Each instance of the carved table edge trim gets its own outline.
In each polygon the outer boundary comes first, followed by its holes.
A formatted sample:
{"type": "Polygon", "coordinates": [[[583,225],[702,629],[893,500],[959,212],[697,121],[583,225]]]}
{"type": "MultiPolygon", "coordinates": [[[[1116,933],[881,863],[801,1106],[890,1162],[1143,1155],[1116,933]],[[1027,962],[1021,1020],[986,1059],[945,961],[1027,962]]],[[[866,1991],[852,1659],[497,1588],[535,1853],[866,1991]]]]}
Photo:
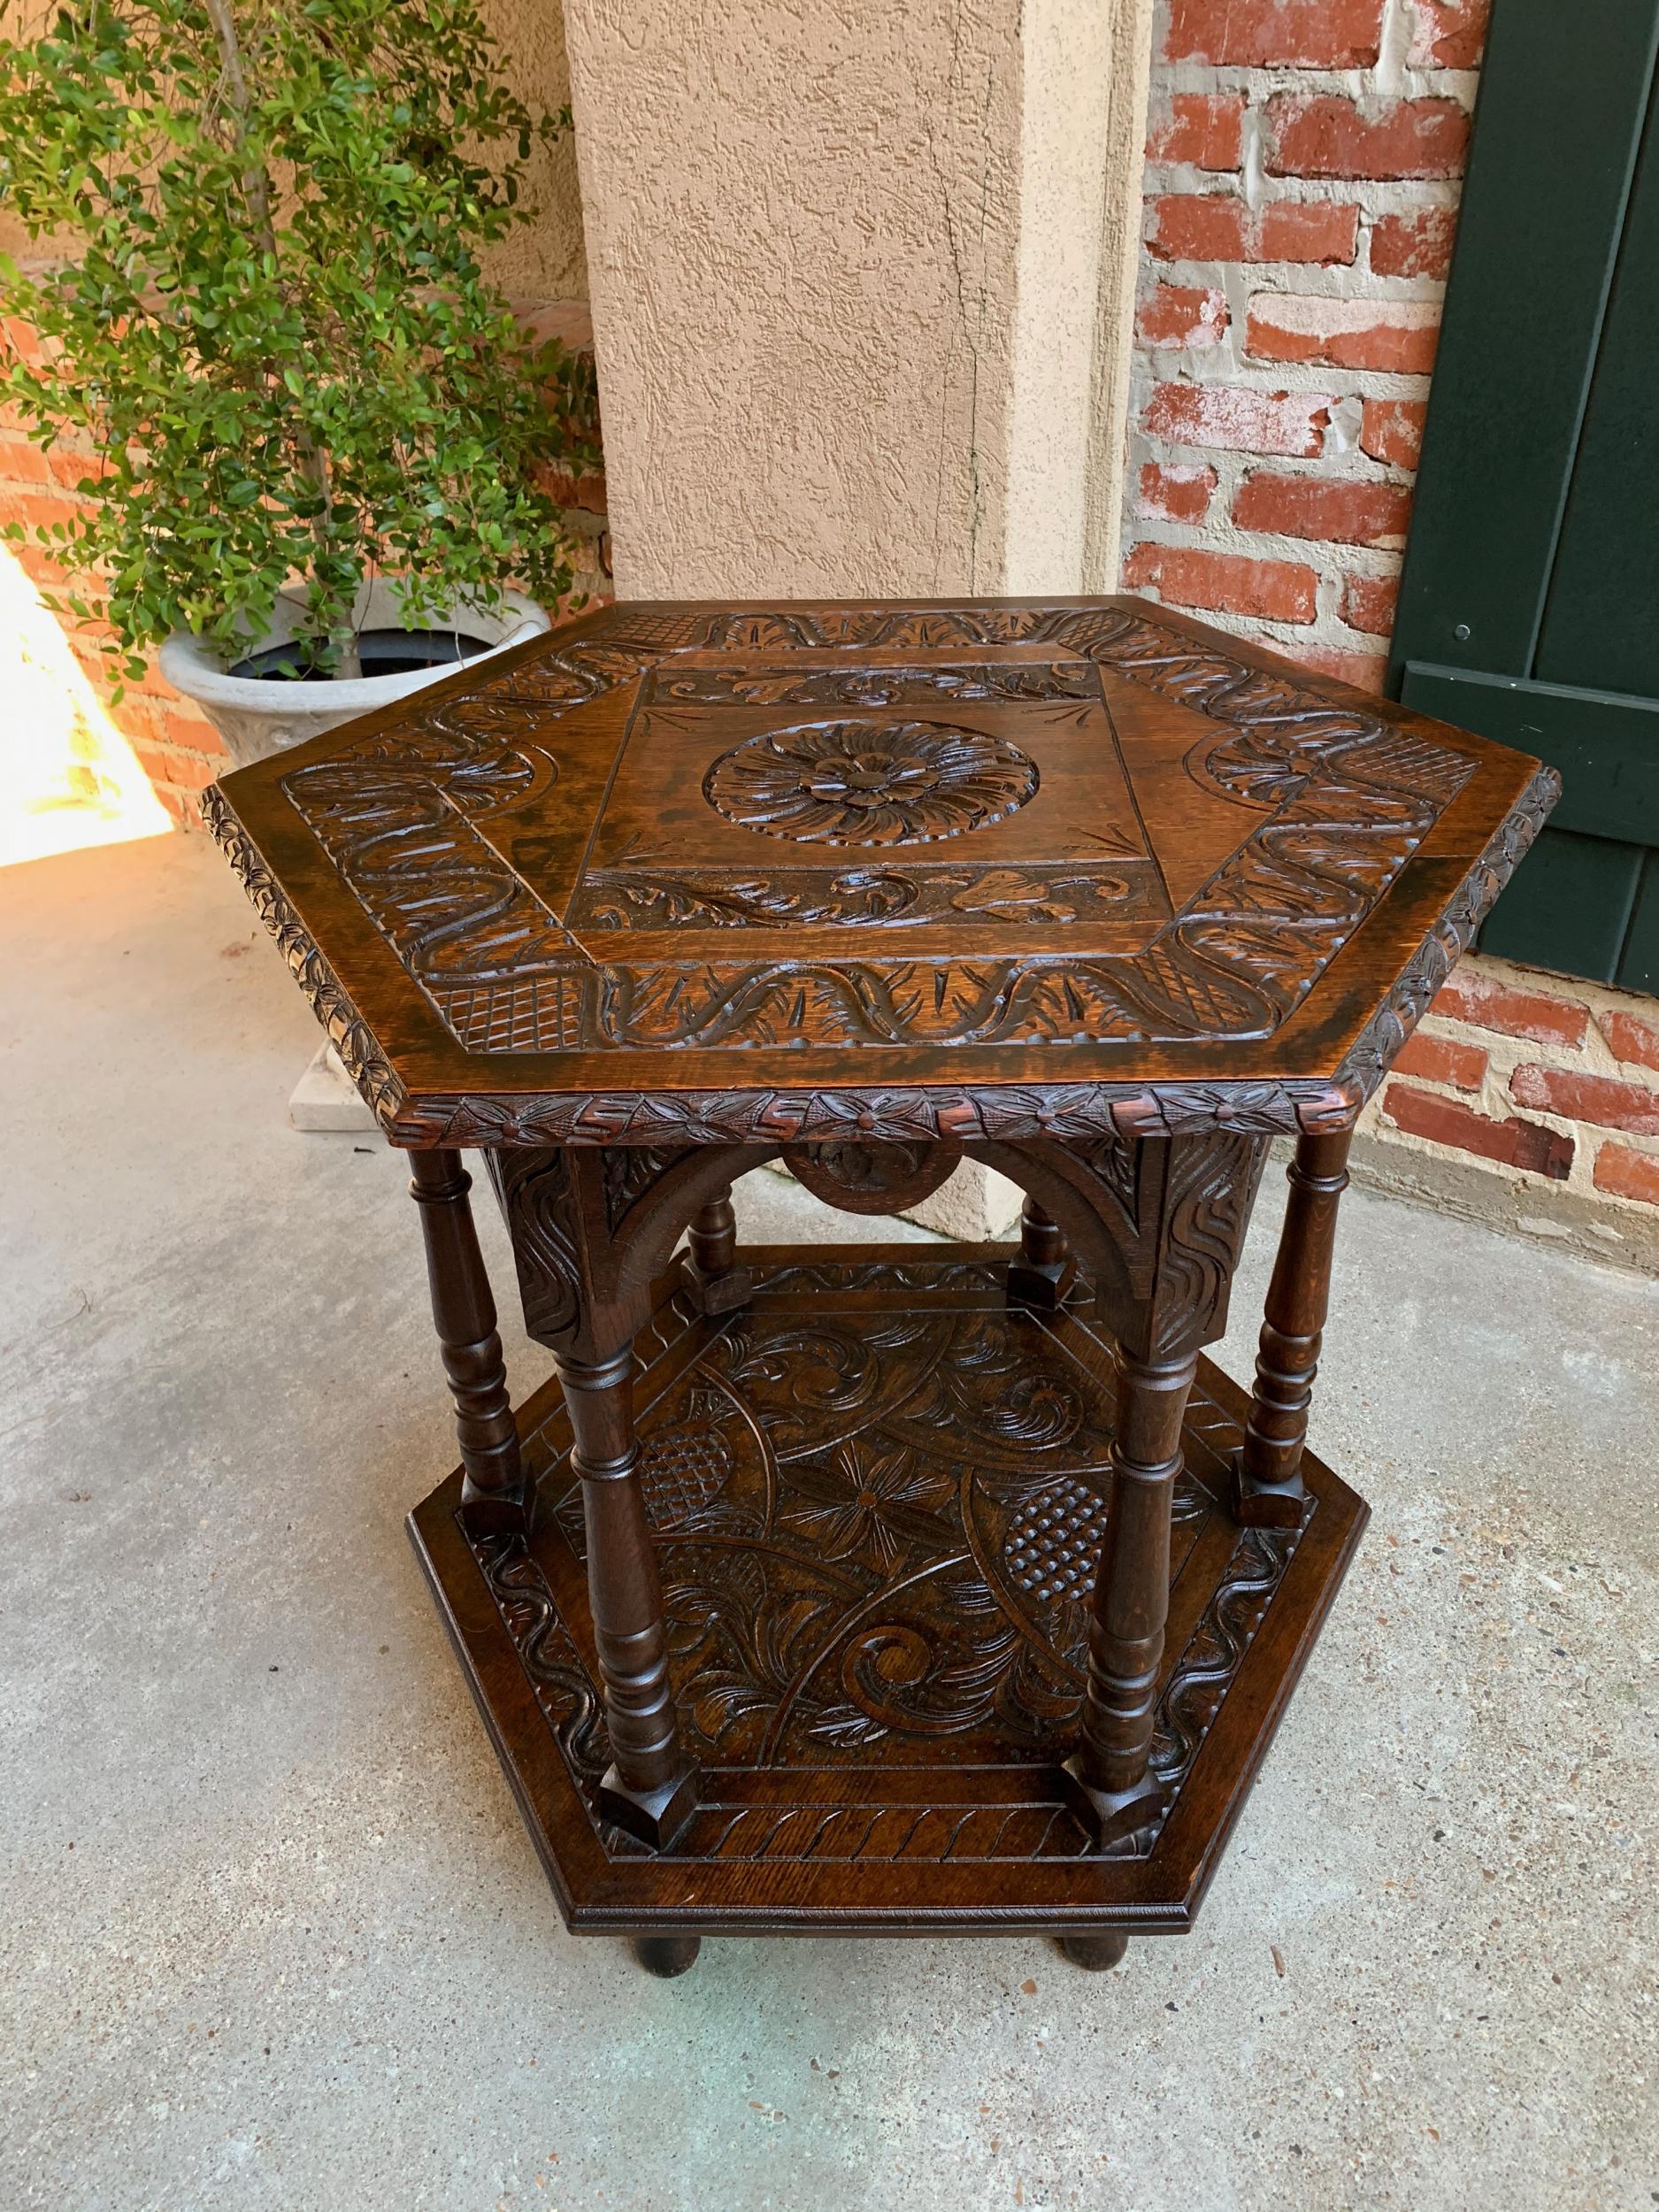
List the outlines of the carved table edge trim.
{"type": "Polygon", "coordinates": [[[204,826],[219,846],[363,1097],[388,1135],[409,1105],[409,1093],[382,1053],[368,1025],[310,934],[218,784],[205,787],[198,803],[204,826]]]}
{"type": "Polygon", "coordinates": [[[1472,863],[1447,907],[1330,1079],[1191,1078],[1154,1082],[855,1087],[526,1094],[410,1094],[217,784],[203,791],[200,811],[390,1144],[405,1148],[501,1145],[752,1142],[774,1146],[839,1135],[964,1141],[1176,1134],[1211,1128],[1263,1133],[1327,1133],[1352,1125],[1531,845],[1562,791],[1558,772],[1540,764],[1509,814],[1472,863]]]}

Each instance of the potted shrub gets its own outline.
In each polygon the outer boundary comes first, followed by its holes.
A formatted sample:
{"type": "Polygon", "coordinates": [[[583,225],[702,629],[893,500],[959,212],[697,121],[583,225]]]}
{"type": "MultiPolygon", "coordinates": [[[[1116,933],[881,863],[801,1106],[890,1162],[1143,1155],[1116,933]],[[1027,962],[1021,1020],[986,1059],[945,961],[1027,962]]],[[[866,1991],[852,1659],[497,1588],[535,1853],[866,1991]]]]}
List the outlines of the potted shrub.
{"type": "Polygon", "coordinates": [[[88,456],[76,517],[40,534],[74,583],[54,610],[102,626],[117,678],[136,677],[157,646],[168,679],[203,704],[238,759],[253,758],[388,702],[462,657],[548,625],[541,607],[570,589],[569,545],[557,506],[536,485],[539,463],[576,471],[597,459],[590,371],[556,347],[537,346],[482,273],[481,251],[529,215],[520,193],[533,146],[568,127],[569,116],[534,115],[498,81],[498,51],[473,0],[69,0],[27,39],[0,39],[0,203],[44,250],[38,263],[0,262],[0,312],[38,338],[9,352],[0,388],[38,442],[88,456]]]}

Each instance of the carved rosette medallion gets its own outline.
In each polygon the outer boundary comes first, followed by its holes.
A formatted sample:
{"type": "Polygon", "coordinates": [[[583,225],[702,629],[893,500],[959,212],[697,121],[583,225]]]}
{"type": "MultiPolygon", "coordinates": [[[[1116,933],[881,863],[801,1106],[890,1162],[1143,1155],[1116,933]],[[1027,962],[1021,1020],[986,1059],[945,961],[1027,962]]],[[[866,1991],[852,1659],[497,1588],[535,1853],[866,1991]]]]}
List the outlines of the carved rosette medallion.
{"type": "Polygon", "coordinates": [[[703,780],[704,795],[714,810],[734,824],[792,841],[864,846],[915,845],[956,837],[1005,819],[1034,796],[1040,780],[1035,764],[1014,744],[975,730],[929,723],[854,718],[783,728],[749,739],[715,760],[703,780]]]}
{"type": "Polygon", "coordinates": [[[892,1142],[850,1137],[826,1142],[787,1146],[781,1156],[793,1174],[812,1194],[837,1210],[866,1214],[886,1214],[914,1207],[943,1186],[963,1157],[961,1145],[945,1139],[935,1142],[892,1142]]]}

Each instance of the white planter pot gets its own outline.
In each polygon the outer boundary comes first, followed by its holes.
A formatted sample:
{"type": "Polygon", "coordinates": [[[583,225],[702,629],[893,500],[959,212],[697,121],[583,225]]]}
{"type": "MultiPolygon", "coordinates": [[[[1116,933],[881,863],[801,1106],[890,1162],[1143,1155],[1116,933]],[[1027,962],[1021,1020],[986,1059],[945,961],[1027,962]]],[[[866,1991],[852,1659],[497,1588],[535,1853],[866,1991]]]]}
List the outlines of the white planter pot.
{"type": "MultiPolygon", "coordinates": [[[[219,732],[237,766],[270,756],[381,708],[454,672],[454,664],[358,680],[278,680],[229,675],[216,650],[188,634],[177,633],[163,643],[157,658],[162,673],[175,688],[198,703],[219,732]]],[[[540,605],[511,593],[500,614],[488,614],[459,605],[449,618],[466,634],[483,639],[491,653],[550,627],[549,618],[540,605]]],[[[357,629],[394,629],[403,626],[396,580],[373,582],[363,587],[354,612],[357,629]]],[[[299,629],[299,611],[283,604],[265,635],[247,641],[247,654],[290,641],[299,629]]]]}

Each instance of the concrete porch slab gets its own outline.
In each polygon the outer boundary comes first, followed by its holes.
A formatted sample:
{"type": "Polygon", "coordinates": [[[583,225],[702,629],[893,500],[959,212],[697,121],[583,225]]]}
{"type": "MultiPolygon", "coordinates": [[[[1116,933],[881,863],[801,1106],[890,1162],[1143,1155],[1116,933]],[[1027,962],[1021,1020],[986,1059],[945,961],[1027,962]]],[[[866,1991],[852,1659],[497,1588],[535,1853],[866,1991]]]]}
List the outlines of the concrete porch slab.
{"type": "MultiPolygon", "coordinates": [[[[712,1942],[683,1981],[649,1980],[616,1941],[566,1938],[407,1548],[402,1519],[455,1458],[402,1166],[373,1136],[300,1136],[285,1102],[315,1029],[228,873],[205,841],[173,838],[0,871],[1,987],[12,1165],[0,1255],[1,1496],[0,1713],[0,2205],[19,2212],[462,2212],[536,2208],[1093,2207],[1244,2212],[1636,2212],[1659,2186],[1655,2093],[1659,1563],[1650,1440],[1659,1428],[1659,1319],[1651,1283],[1360,1192],[1349,1200],[1312,1442],[1373,1504],[1371,1525],[1192,1937],[1141,1943],[1113,1974],[1081,1975],[1036,1940],[712,1942]]],[[[1265,1195],[1220,1363],[1246,1377],[1279,1200],[1265,1195]]],[[[796,1187],[761,1175],[739,1187],[746,1234],[797,1236],[818,1210],[796,1187]]],[[[502,1302],[516,1381],[545,1372],[502,1302]]],[[[479,1209],[498,1285],[509,1280],[498,1225],[479,1209]]],[[[867,1239],[869,1222],[830,1216],[828,1233],[867,1239]]]]}

